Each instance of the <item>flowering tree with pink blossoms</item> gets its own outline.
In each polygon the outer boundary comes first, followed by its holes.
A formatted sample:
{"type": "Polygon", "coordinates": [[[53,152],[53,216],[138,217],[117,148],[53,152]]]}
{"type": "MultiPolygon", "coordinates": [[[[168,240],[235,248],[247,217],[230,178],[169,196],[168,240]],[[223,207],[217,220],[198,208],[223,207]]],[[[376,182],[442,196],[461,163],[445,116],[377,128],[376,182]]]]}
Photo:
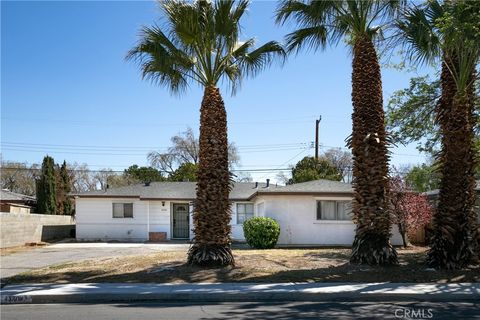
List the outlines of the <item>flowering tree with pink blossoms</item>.
{"type": "Polygon", "coordinates": [[[426,196],[426,195],[415,192],[409,187],[401,177],[397,176],[390,178],[390,202],[392,213],[393,223],[397,224],[399,232],[402,237],[404,247],[408,246],[407,234],[414,232],[430,223],[433,214],[433,210],[426,196]]]}

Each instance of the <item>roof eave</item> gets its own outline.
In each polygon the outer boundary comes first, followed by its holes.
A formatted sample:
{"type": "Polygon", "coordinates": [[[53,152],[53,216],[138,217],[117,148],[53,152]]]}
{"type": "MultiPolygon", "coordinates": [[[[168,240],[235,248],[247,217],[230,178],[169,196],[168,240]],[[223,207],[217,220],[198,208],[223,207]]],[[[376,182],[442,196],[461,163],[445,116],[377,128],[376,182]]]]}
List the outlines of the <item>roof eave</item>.
{"type": "MultiPolygon", "coordinates": [[[[70,196],[78,198],[101,199],[116,199],[120,198],[125,199],[138,199],[142,201],[193,201],[196,199],[190,197],[186,198],[180,197],[147,197],[128,195],[72,195],[70,196]]],[[[228,201],[249,201],[252,197],[248,197],[244,198],[232,198],[228,201]]]]}
{"type": "Polygon", "coordinates": [[[316,191],[314,192],[302,191],[258,191],[248,199],[252,199],[257,196],[264,195],[272,195],[276,196],[287,195],[302,195],[321,196],[353,196],[353,191],[349,192],[328,192],[316,191]]]}

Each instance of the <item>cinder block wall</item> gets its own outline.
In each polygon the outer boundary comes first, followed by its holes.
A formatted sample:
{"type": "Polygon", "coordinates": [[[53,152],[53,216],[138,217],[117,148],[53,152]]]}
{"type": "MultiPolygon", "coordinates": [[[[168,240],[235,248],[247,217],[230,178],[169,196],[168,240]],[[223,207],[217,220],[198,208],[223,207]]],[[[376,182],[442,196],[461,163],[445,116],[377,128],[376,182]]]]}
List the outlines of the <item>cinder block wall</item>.
{"type": "Polygon", "coordinates": [[[73,228],[75,227],[75,222],[73,218],[69,216],[57,215],[31,214],[20,214],[0,212],[0,247],[2,248],[23,245],[26,243],[38,242],[53,239],[59,239],[69,237],[73,228]]]}

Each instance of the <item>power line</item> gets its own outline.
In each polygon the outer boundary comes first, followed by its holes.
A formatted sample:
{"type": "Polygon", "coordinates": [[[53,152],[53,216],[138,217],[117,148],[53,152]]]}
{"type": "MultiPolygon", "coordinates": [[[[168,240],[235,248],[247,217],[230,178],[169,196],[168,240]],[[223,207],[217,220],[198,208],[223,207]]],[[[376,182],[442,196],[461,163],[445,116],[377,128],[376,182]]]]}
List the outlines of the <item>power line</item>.
{"type": "MultiPolygon", "coordinates": [[[[78,152],[66,150],[41,149],[27,149],[17,148],[3,147],[2,150],[7,150],[11,151],[24,152],[47,153],[52,154],[73,154],[82,155],[115,156],[145,156],[147,152],[126,153],[109,151],[103,151],[99,150],[98,152],[90,151],[92,152],[78,152]]],[[[248,150],[244,151],[239,149],[238,153],[242,154],[255,153],[276,152],[283,151],[289,151],[294,150],[305,149],[305,147],[292,147],[288,148],[266,148],[259,150],[248,150]]]]}
{"type": "Polygon", "coordinates": [[[2,145],[17,147],[23,147],[21,146],[30,147],[54,147],[70,149],[71,148],[88,148],[95,149],[99,148],[112,149],[139,149],[143,150],[160,149],[167,149],[170,147],[148,146],[122,146],[100,145],[83,145],[61,144],[49,144],[37,143],[15,142],[8,142],[2,141],[1,144],[2,145]]]}
{"type": "MultiPolygon", "coordinates": [[[[328,149],[326,148],[332,149],[336,149],[350,152],[350,149],[345,147],[332,146],[326,145],[320,145],[319,148],[324,149],[328,149]]],[[[397,153],[391,152],[390,154],[392,155],[403,156],[420,157],[424,158],[426,157],[420,154],[409,154],[397,153]]],[[[314,146],[314,142],[312,145],[314,146]]]]}
{"type": "MultiPolygon", "coordinates": [[[[255,169],[234,169],[229,171],[236,172],[268,172],[273,171],[290,170],[290,168],[259,168],[255,169]]],[[[68,169],[69,171],[78,172],[82,172],[86,171],[93,172],[99,172],[124,173],[124,170],[96,170],[90,169],[86,168],[88,169],[68,169]]],[[[0,170],[5,170],[28,171],[41,171],[41,167],[32,168],[28,168],[8,167],[0,167],[0,170]]],[[[156,170],[162,173],[169,173],[169,171],[161,170],[156,170]]]]}
{"type": "MultiPolygon", "coordinates": [[[[133,150],[140,147],[126,147],[104,146],[92,146],[70,145],[36,144],[22,144],[18,143],[2,142],[2,149],[11,151],[24,152],[68,154],[91,155],[120,156],[144,156],[147,152],[156,151],[160,153],[168,153],[168,149],[158,150],[161,148],[143,149],[133,150]],[[45,146],[49,148],[41,148],[45,146]]],[[[274,144],[237,146],[239,154],[258,153],[298,150],[314,147],[314,143],[300,142],[296,143],[274,144]]],[[[350,149],[343,147],[324,145],[320,145],[319,149],[335,149],[349,151],[350,149]]],[[[416,154],[392,153],[392,155],[425,158],[425,155],[416,154]]]]}
{"type": "MultiPolygon", "coordinates": [[[[280,165],[279,167],[282,166],[286,165],[288,163],[299,156],[306,151],[308,150],[306,149],[302,151],[280,165]]],[[[258,179],[264,179],[265,177],[265,175],[260,178],[258,179]]],[[[283,169],[281,170],[277,170],[279,171],[283,171],[283,169]]],[[[287,170],[291,170],[289,169],[284,169],[287,170]]]]}
{"type": "MultiPolygon", "coordinates": [[[[159,148],[141,149],[141,147],[133,147],[139,149],[132,149],[128,147],[96,146],[66,145],[19,143],[2,142],[2,149],[11,151],[39,153],[66,154],[95,155],[106,156],[144,156],[150,152],[157,152],[162,154],[166,154],[170,152],[170,148],[162,150],[159,150],[159,148]]],[[[237,147],[237,152],[241,154],[252,153],[259,153],[285,151],[302,149],[307,147],[308,143],[302,142],[298,142],[294,143],[267,144],[257,145],[245,145],[237,147]]]]}
{"type": "MultiPolygon", "coordinates": [[[[260,173],[264,172],[289,171],[292,169],[290,168],[282,168],[276,167],[278,168],[267,168],[245,169],[234,169],[229,171],[236,172],[255,172],[260,173]]],[[[69,171],[78,172],[84,172],[86,171],[94,173],[98,172],[107,173],[124,173],[124,170],[104,170],[85,168],[87,169],[68,169],[69,171]]],[[[29,171],[41,171],[40,165],[37,164],[38,168],[29,168],[7,167],[0,167],[0,170],[29,171]]],[[[407,174],[411,171],[399,170],[393,168],[389,168],[390,172],[403,175],[407,174]]],[[[343,172],[350,173],[354,170],[350,166],[345,167],[341,168],[343,172]]],[[[168,171],[162,170],[158,170],[159,172],[164,173],[169,173],[168,171]]],[[[263,176],[258,179],[266,178],[263,176]]],[[[294,159],[293,157],[289,162],[294,159]]],[[[297,154],[296,156],[301,155],[297,154]]]]}
{"type": "MultiPolygon", "coordinates": [[[[80,145],[58,144],[40,144],[20,142],[6,142],[4,141],[0,144],[10,147],[49,147],[70,149],[72,148],[79,149],[123,149],[132,150],[136,149],[145,150],[151,150],[168,149],[171,147],[147,146],[120,146],[98,145],[80,145]]],[[[285,147],[303,145],[301,146],[306,146],[309,144],[305,142],[294,142],[290,143],[263,144],[245,145],[235,146],[239,149],[251,149],[269,147],[285,147]]]]}
{"type": "MultiPolygon", "coordinates": [[[[134,127],[168,127],[189,126],[198,125],[198,123],[193,124],[191,123],[163,123],[145,122],[147,123],[137,122],[108,121],[108,123],[99,121],[83,120],[59,119],[21,118],[9,117],[1,117],[0,119],[6,121],[23,122],[34,122],[38,124],[49,123],[56,123],[60,125],[65,125],[72,126],[70,125],[89,126],[119,126],[123,127],[127,126],[134,127]]],[[[306,123],[311,121],[302,119],[311,119],[316,116],[298,116],[294,117],[273,119],[271,118],[263,120],[243,121],[233,121],[229,122],[229,125],[250,125],[267,124],[276,125],[288,123],[306,123]]]]}

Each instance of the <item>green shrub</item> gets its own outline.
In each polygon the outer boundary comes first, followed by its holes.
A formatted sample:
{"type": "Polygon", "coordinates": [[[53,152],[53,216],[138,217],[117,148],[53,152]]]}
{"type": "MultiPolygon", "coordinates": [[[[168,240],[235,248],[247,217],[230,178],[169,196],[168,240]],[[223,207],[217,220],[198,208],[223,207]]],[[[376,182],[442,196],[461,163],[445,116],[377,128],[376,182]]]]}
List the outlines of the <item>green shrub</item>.
{"type": "Polygon", "coordinates": [[[256,249],[268,249],[273,248],[276,244],[278,240],[280,233],[280,225],[275,220],[271,218],[259,217],[254,217],[247,220],[243,223],[243,229],[246,240],[249,246],[256,249]]]}

